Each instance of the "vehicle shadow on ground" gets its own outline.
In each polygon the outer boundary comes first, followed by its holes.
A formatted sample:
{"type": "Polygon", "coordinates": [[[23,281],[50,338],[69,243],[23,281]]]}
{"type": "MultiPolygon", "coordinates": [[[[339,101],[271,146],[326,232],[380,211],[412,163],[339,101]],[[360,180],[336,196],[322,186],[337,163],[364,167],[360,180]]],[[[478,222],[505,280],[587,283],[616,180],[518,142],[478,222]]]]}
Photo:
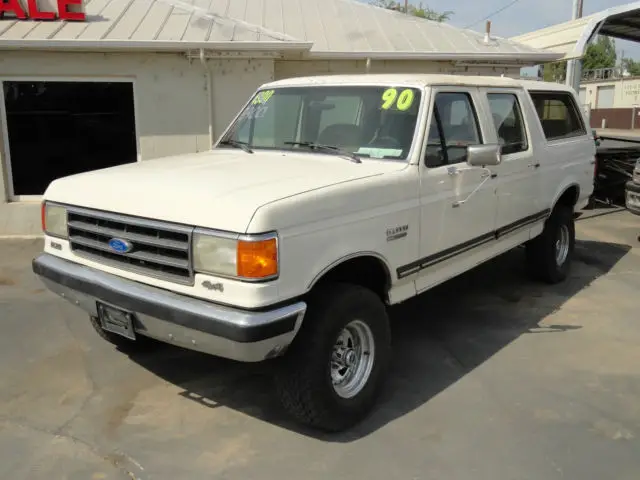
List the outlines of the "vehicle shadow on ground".
{"type": "Polygon", "coordinates": [[[270,364],[242,364],[168,346],[158,352],[130,356],[134,361],[155,374],[182,389],[181,395],[208,408],[226,407],[307,436],[334,442],[350,442],[368,435],[396,419],[406,415],[424,404],[521,336],[540,333],[569,335],[582,325],[540,324],[542,320],[561,307],[564,303],[599,277],[607,273],[632,248],[627,245],[578,240],[572,274],[566,282],[553,286],[533,282],[527,279],[524,264],[524,249],[516,249],[390,310],[393,337],[394,357],[389,380],[377,408],[369,418],[348,432],[329,435],[301,427],[290,420],[280,407],[273,388],[270,364]]]}

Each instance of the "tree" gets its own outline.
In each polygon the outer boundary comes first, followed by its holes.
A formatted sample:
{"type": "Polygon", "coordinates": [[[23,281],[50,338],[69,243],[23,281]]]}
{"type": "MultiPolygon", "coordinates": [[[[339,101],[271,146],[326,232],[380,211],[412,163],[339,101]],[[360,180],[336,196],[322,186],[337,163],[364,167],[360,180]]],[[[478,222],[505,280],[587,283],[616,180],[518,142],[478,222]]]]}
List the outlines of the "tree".
{"type": "MultiPolygon", "coordinates": [[[[596,42],[589,45],[582,60],[582,71],[598,69],[614,68],[616,64],[617,58],[615,47],[615,42],[612,38],[603,36],[598,36],[596,42]]],[[[542,76],[545,81],[556,82],[563,82],[566,77],[566,68],[567,63],[564,61],[545,64],[542,68],[542,76]]],[[[640,70],[640,63],[635,64],[640,70]]]]}
{"type": "Polygon", "coordinates": [[[566,77],[566,62],[556,62],[554,63],[545,64],[542,69],[542,76],[544,81],[553,82],[562,82],[566,77]]]}
{"type": "MultiPolygon", "coordinates": [[[[417,6],[409,4],[407,14],[417,17],[438,22],[448,21],[453,13],[452,11],[438,12],[421,3],[417,6]]],[[[404,12],[405,10],[403,2],[392,0],[376,0],[372,3],[377,6],[382,8],[404,12]]]]}
{"type": "Polygon", "coordinates": [[[615,47],[615,41],[610,37],[602,36],[598,36],[597,41],[589,45],[585,53],[582,63],[583,71],[588,70],[608,68],[614,68],[616,64],[617,58],[615,47]]]}
{"type": "Polygon", "coordinates": [[[624,72],[625,71],[631,76],[640,76],[640,62],[634,60],[629,58],[624,58],[621,63],[624,72]]]}

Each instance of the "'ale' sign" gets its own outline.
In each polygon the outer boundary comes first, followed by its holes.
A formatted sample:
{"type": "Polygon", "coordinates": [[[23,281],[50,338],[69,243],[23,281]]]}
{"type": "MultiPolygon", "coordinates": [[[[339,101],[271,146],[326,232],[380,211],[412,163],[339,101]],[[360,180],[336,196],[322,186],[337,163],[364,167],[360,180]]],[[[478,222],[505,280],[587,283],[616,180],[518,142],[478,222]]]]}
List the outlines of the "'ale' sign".
{"type": "Polygon", "coordinates": [[[0,0],[0,19],[14,18],[20,20],[55,20],[59,19],[69,21],[85,21],[85,16],[84,7],[81,0],[0,0]]]}

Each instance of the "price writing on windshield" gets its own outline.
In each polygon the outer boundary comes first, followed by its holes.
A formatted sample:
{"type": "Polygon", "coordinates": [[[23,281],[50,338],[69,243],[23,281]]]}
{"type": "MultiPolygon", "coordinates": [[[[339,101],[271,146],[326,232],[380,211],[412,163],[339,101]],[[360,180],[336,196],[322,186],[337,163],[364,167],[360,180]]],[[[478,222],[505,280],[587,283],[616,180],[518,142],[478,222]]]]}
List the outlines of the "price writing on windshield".
{"type": "Polygon", "coordinates": [[[274,90],[264,90],[266,91],[258,92],[252,103],[254,105],[267,103],[269,100],[273,95],[275,93],[274,90]]]}
{"type": "Polygon", "coordinates": [[[250,119],[254,119],[263,118],[270,107],[268,105],[252,104],[239,116],[239,120],[250,119]]]}
{"type": "Polygon", "coordinates": [[[415,96],[414,92],[410,89],[406,89],[398,93],[398,90],[394,88],[389,88],[384,91],[381,97],[383,103],[381,106],[383,110],[388,110],[395,106],[396,110],[404,111],[408,110],[412,106],[415,96]]]}

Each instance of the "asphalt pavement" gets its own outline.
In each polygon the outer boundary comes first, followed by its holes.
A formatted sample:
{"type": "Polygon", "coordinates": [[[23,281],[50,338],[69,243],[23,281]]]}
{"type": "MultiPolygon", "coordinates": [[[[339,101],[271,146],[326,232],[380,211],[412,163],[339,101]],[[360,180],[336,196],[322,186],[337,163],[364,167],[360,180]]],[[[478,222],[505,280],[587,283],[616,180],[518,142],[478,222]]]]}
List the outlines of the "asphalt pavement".
{"type": "Polygon", "coordinates": [[[395,355],[390,381],[377,411],[359,427],[341,435],[322,435],[298,427],[282,412],[273,393],[268,364],[244,365],[166,346],[155,352],[129,356],[99,339],[82,313],[47,291],[30,271],[30,261],[41,249],[40,240],[0,241],[0,478],[13,480],[182,479],[340,479],[535,480],[576,479],[638,480],[640,470],[640,219],[623,210],[591,210],[578,221],[577,257],[569,281],[553,287],[528,281],[523,270],[523,250],[517,249],[392,310],[395,355]]]}

